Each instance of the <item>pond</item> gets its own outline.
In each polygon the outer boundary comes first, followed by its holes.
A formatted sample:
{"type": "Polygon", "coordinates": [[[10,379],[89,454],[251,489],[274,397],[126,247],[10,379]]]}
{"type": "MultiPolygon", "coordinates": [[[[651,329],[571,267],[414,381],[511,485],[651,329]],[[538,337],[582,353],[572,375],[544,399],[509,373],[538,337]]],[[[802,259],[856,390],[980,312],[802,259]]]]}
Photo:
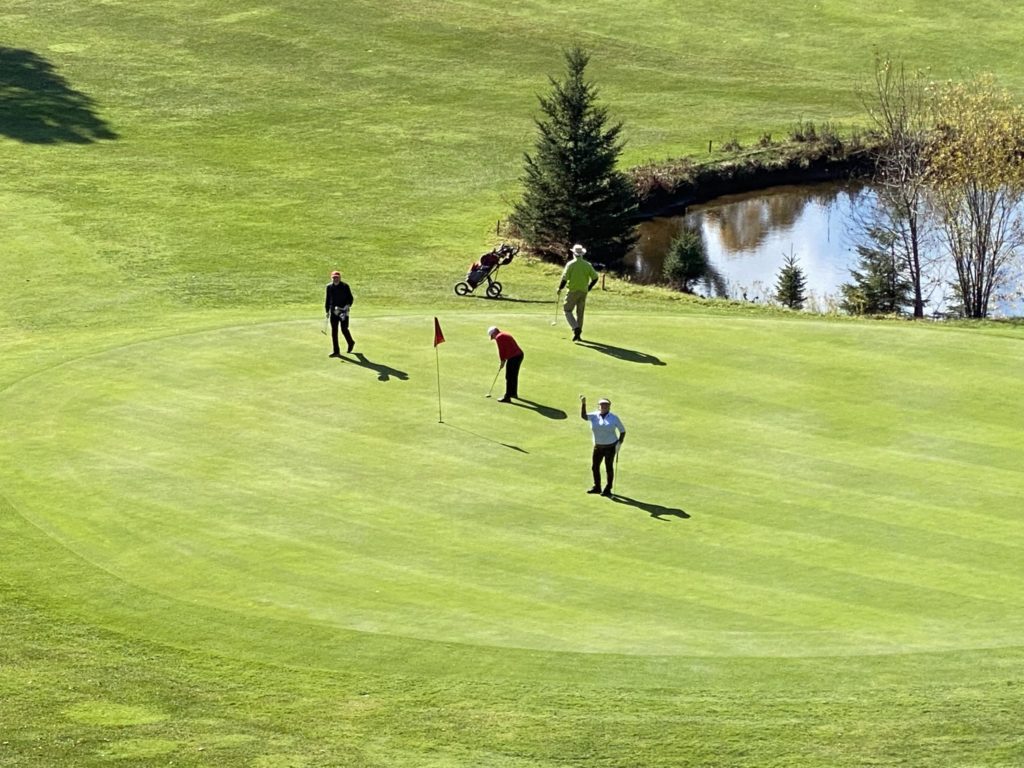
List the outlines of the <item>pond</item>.
{"type": "MultiPolygon", "coordinates": [[[[793,254],[805,274],[808,298],[805,309],[824,312],[837,308],[842,284],[850,281],[850,270],[858,264],[856,245],[860,242],[856,222],[874,204],[874,192],[866,185],[848,182],[827,182],[800,186],[783,186],[755,192],[719,198],[706,204],[691,207],[685,215],[652,219],[639,225],[637,244],[627,258],[633,280],[644,283],[660,282],[664,258],[672,241],[687,227],[701,232],[710,262],[724,278],[729,298],[765,303],[774,295],[777,276],[786,256],[793,254]]],[[[946,310],[945,285],[939,285],[926,292],[926,314],[946,310]]],[[[1019,300],[993,302],[992,316],[1024,315],[1024,306],[1019,300]]],[[[698,292],[707,295],[707,289],[699,285],[698,292]]]]}
{"type": "Polygon", "coordinates": [[[638,226],[639,240],[627,260],[632,267],[634,280],[646,283],[659,282],[665,256],[671,243],[685,227],[702,233],[709,260],[724,278],[730,298],[764,302],[773,294],[777,275],[784,258],[791,253],[796,257],[807,279],[808,309],[822,309],[839,294],[839,285],[849,280],[849,269],[857,264],[855,243],[847,231],[858,206],[868,204],[860,198],[872,194],[862,186],[838,183],[779,187],[753,193],[724,197],[689,209],[685,215],[653,219],[638,226]]]}

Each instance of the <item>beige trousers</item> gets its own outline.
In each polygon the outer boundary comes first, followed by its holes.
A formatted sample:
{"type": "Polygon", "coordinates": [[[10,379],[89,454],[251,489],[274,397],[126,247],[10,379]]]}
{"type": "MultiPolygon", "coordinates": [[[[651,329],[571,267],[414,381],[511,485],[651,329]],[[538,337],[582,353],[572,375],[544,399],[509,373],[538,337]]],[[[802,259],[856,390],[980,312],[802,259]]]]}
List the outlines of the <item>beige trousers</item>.
{"type": "Polygon", "coordinates": [[[564,314],[569,325],[574,331],[578,331],[582,329],[584,317],[585,307],[588,291],[568,291],[565,297],[563,308],[564,314]]]}

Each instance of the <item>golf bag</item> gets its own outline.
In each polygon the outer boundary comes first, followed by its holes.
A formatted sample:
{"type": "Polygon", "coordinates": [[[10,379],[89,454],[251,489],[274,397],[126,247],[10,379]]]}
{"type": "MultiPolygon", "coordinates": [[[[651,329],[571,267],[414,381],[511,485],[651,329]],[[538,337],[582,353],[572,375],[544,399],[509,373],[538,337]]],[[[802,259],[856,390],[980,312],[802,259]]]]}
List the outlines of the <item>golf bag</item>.
{"type": "Polygon", "coordinates": [[[499,247],[481,256],[479,260],[471,265],[464,280],[459,282],[454,286],[454,290],[457,295],[464,296],[473,292],[482,283],[487,282],[486,294],[487,298],[496,298],[500,296],[503,288],[501,283],[494,279],[500,267],[510,264],[520,248],[508,244],[502,243],[499,247]]]}

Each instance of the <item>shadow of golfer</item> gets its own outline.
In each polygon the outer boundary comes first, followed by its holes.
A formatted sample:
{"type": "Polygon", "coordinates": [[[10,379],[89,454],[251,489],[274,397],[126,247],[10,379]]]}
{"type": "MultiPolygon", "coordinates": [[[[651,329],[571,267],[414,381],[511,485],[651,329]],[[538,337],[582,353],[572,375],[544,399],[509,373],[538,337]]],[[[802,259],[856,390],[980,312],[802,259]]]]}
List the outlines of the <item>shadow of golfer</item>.
{"type": "Polygon", "coordinates": [[[355,360],[354,360],[343,355],[339,358],[344,362],[349,362],[376,372],[379,381],[388,381],[393,376],[398,379],[403,381],[408,380],[409,375],[405,372],[380,363],[376,363],[370,360],[363,354],[358,352],[354,354],[355,360]]]}
{"type": "Polygon", "coordinates": [[[691,516],[682,509],[670,508],[648,502],[644,502],[625,496],[618,494],[613,494],[612,499],[615,502],[640,509],[648,513],[653,518],[663,521],[667,521],[666,518],[673,517],[683,519],[689,519],[691,516]]]}
{"type": "Polygon", "coordinates": [[[590,348],[607,355],[630,362],[663,366],[667,364],[655,356],[646,353],[605,344],[581,339],[577,344],[590,348]]]}
{"type": "Polygon", "coordinates": [[[529,452],[518,446],[507,444],[465,428],[445,422],[441,422],[446,426],[466,433],[483,440],[494,443],[521,453],[528,454],[529,452]]]}
{"type": "Polygon", "coordinates": [[[42,144],[70,143],[85,144],[101,140],[117,140],[118,136],[96,112],[93,99],[72,87],[56,70],[52,63],[32,51],[0,46],[0,135],[25,143],[42,144]]]}
{"type": "Polygon", "coordinates": [[[534,411],[547,418],[554,420],[562,420],[568,418],[565,411],[541,404],[534,401],[519,398],[515,398],[511,404],[516,406],[534,411]]]}

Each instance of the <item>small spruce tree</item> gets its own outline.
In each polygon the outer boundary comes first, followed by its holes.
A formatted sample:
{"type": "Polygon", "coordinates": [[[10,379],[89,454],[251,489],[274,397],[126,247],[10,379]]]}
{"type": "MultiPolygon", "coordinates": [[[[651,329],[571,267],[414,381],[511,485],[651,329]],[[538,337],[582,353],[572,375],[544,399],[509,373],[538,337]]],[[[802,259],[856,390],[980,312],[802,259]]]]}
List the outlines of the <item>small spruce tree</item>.
{"type": "Polygon", "coordinates": [[[806,298],[806,277],[796,258],[792,253],[784,257],[783,265],[778,275],[776,286],[776,300],[786,307],[798,310],[802,308],[806,298]]]}
{"type": "Polygon", "coordinates": [[[694,284],[702,281],[709,292],[723,297],[727,292],[725,282],[720,273],[713,267],[708,258],[704,241],[699,231],[686,227],[670,244],[662,269],[663,277],[674,287],[686,293],[693,293],[694,284]]]}
{"type": "Polygon", "coordinates": [[[842,299],[839,305],[846,311],[852,314],[874,315],[879,314],[895,314],[912,301],[913,284],[899,272],[891,243],[886,242],[891,236],[882,231],[872,230],[869,234],[877,245],[859,245],[856,249],[859,255],[858,266],[850,272],[852,281],[841,286],[842,299]]]}
{"type": "Polygon", "coordinates": [[[567,70],[564,81],[550,79],[551,93],[538,98],[544,118],[536,120],[538,135],[534,154],[525,154],[524,193],[510,215],[510,223],[531,250],[546,258],[561,262],[572,244],[579,242],[587,247],[589,260],[603,263],[609,268],[617,268],[636,239],[632,217],[637,205],[634,191],[625,175],[615,169],[622,148],[620,123],[607,127],[608,116],[606,108],[597,106],[597,89],[583,78],[590,55],[578,45],[564,52],[567,70]]]}

